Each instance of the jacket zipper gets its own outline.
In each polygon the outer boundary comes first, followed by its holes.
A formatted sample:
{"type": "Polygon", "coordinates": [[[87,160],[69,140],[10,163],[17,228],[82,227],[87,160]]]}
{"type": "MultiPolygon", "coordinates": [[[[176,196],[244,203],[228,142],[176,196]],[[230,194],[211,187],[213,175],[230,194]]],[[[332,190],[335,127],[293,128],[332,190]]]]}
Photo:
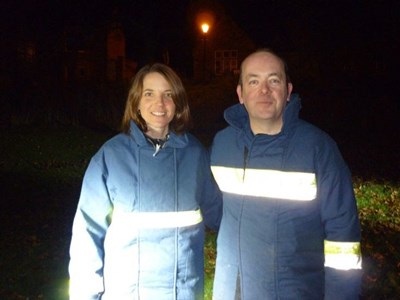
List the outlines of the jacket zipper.
{"type": "Polygon", "coordinates": [[[243,176],[242,180],[244,183],[246,168],[247,168],[248,160],[249,149],[245,146],[244,148],[243,165],[243,176]]]}

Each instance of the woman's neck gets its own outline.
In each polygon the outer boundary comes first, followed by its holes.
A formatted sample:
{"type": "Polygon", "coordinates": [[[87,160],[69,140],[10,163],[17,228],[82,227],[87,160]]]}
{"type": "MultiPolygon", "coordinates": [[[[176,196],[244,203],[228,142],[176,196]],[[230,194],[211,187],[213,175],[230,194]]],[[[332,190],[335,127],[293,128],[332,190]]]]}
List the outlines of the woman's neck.
{"type": "Polygon", "coordinates": [[[151,138],[156,139],[162,140],[167,138],[168,134],[168,130],[157,131],[155,130],[147,130],[149,131],[145,132],[146,135],[151,138]]]}

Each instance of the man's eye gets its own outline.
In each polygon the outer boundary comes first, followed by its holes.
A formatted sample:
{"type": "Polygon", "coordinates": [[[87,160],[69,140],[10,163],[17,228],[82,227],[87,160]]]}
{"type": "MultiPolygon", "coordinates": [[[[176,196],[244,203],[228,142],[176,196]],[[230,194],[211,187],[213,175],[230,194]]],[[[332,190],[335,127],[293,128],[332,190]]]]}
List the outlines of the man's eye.
{"type": "Polygon", "coordinates": [[[279,84],[280,82],[281,81],[277,78],[274,78],[270,80],[270,83],[275,84],[279,84]]]}
{"type": "Polygon", "coordinates": [[[249,85],[253,85],[252,86],[257,84],[259,82],[256,80],[251,80],[250,82],[249,80],[249,85]]]}

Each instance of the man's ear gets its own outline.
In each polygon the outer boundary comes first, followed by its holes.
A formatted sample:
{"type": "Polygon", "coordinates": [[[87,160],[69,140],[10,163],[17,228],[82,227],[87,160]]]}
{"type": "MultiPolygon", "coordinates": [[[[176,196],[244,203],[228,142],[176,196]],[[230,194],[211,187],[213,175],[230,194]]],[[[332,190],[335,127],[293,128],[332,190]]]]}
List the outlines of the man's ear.
{"type": "Polygon", "coordinates": [[[243,104],[244,103],[242,97],[242,89],[240,83],[238,86],[237,84],[237,88],[236,90],[240,104],[243,104]]]}
{"type": "Polygon", "coordinates": [[[291,100],[290,99],[290,96],[292,92],[293,88],[293,84],[292,83],[288,83],[287,92],[288,90],[287,101],[291,100]]]}

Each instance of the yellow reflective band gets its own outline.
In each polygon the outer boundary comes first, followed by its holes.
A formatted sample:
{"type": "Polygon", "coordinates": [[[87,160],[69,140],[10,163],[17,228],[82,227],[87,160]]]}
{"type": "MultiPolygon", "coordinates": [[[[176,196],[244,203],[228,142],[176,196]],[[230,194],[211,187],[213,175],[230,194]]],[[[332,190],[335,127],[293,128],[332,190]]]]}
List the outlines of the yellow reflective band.
{"type": "Polygon", "coordinates": [[[136,228],[167,228],[184,227],[193,225],[198,224],[203,221],[202,215],[200,209],[193,211],[164,212],[123,212],[117,209],[115,209],[113,213],[112,222],[127,222],[131,227],[136,228]]]}
{"type": "Polygon", "coordinates": [[[248,169],[244,170],[239,168],[232,168],[217,166],[212,166],[212,172],[221,190],[225,192],[241,195],[274,198],[289,200],[304,201],[310,201],[315,199],[317,194],[316,178],[314,173],[296,172],[288,172],[272,170],[254,169],[248,169]]]}
{"type": "Polygon", "coordinates": [[[325,266],[341,270],[360,269],[362,264],[361,251],[360,242],[338,242],[325,240],[324,242],[325,262],[325,266]]]}

